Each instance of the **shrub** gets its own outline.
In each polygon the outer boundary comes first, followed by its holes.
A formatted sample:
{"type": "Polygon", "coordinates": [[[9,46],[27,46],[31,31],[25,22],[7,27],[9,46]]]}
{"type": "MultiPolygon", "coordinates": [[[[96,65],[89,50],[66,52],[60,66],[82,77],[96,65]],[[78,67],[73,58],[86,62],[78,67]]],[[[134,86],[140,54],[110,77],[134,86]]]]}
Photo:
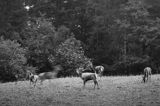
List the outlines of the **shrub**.
{"type": "Polygon", "coordinates": [[[4,40],[2,37],[0,40],[0,74],[1,72],[0,76],[0,80],[7,81],[15,80],[15,76],[19,75],[19,78],[23,78],[25,74],[24,67],[23,67],[26,62],[25,53],[26,53],[26,49],[22,48],[20,44],[15,41],[8,40],[4,40]]]}
{"type": "Polygon", "coordinates": [[[74,75],[76,74],[74,70],[75,70],[75,68],[83,66],[89,61],[91,60],[84,55],[84,51],[82,47],[81,42],[75,38],[73,37],[75,36],[72,36],[59,45],[55,51],[55,55],[54,58],[52,57],[51,61],[61,65],[64,69],[65,70],[60,71],[60,75],[63,76],[67,76],[74,75]]]}

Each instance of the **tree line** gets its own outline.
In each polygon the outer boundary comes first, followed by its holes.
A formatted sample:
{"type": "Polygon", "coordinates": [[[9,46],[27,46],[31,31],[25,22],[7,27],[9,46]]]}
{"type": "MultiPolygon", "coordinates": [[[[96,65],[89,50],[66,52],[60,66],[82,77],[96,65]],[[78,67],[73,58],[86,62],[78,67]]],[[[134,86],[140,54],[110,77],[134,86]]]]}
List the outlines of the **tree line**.
{"type": "Polygon", "coordinates": [[[76,75],[75,69],[79,67],[84,66],[91,61],[95,65],[103,65],[105,68],[104,75],[122,75],[141,74],[144,67],[149,66],[153,68],[153,73],[159,73],[159,65],[160,61],[159,57],[160,47],[160,17],[159,13],[160,3],[158,0],[13,0],[13,2],[6,0],[0,0],[0,47],[0,80],[7,81],[15,80],[17,75],[22,81],[25,77],[27,69],[34,73],[38,73],[56,70],[55,66],[61,67],[58,75],[59,77],[74,76],[76,75]]]}

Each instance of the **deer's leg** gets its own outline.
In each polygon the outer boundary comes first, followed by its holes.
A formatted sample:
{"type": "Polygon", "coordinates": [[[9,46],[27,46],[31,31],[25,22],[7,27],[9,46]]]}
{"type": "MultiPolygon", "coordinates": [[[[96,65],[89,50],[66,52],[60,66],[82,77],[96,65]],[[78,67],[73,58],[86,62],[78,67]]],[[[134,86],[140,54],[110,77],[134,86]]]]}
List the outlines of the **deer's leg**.
{"type": "Polygon", "coordinates": [[[149,80],[151,81],[151,73],[149,76],[149,80]]]}
{"type": "Polygon", "coordinates": [[[97,84],[97,89],[99,89],[99,85],[97,80],[94,80],[94,90],[97,84]]]}
{"type": "Polygon", "coordinates": [[[40,83],[41,81],[41,85],[43,85],[43,79],[41,79],[40,83]]]}
{"type": "Polygon", "coordinates": [[[83,84],[83,88],[85,88],[86,81],[84,79],[83,84]]]}
{"type": "Polygon", "coordinates": [[[34,82],[34,88],[36,86],[37,80],[37,78],[34,82]]]}

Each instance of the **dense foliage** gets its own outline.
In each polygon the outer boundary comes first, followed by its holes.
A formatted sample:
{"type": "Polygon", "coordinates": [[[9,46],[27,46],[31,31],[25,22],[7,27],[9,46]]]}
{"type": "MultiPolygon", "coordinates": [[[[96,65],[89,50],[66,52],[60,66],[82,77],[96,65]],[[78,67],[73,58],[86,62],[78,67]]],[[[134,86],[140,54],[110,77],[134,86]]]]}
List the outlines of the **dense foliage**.
{"type": "Polygon", "coordinates": [[[82,67],[86,65],[89,60],[90,62],[90,59],[85,56],[84,53],[83,49],[81,45],[81,42],[75,39],[74,36],[72,36],[69,38],[57,47],[56,51],[55,60],[54,62],[61,64],[61,66],[63,66],[65,70],[62,70],[61,74],[62,76],[69,75],[67,76],[71,75],[75,75],[75,71],[74,70],[78,67],[82,67]]]}
{"type": "Polygon", "coordinates": [[[105,68],[104,75],[123,75],[138,74],[142,73],[144,67],[148,66],[152,67],[154,73],[159,73],[160,69],[160,61],[159,57],[160,49],[160,18],[159,11],[160,5],[158,0],[15,0],[12,2],[8,0],[0,0],[0,8],[1,12],[0,23],[0,34],[1,38],[0,45],[0,60],[1,64],[0,71],[2,73],[0,77],[4,80],[7,78],[9,80],[13,80],[15,75],[22,76],[18,78],[24,78],[26,71],[30,68],[37,73],[48,71],[55,71],[55,66],[63,67],[59,72],[59,76],[68,76],[75,75],[75,68],[86,65],[89,61],[93,61],[93,65],[103,65],[105,68]],[[16,48],[16,54],[14,54],[14,48],[16,48]],[[9,78],[5,76],[9,74],[9,78]]]}
{"type": "Polygon", "coordinates": [[[0,73],[1,73],[0,77],[0,80],[10,80],[10,78],[17,78],[14,76],[18,75],[19,78],[23,78],[25,75],[24,64],[26,64],[27,58],[26,60],[25,53],[26,55],[26,50],[23,48],[22,48],[20,44],[15,41],[8,40],[4,40],[3,37],[0,41],[0,70],[1,68],[0,73]]]}

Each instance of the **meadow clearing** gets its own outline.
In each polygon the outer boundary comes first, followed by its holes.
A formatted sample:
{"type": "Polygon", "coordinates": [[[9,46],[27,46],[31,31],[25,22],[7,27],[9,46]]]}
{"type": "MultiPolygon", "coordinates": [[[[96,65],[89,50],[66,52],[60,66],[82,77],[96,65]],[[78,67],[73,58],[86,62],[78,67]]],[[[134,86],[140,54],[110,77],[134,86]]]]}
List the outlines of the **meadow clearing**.
{"type": "Polygon", "coordinates": [[[93,89],[93,82],[91,81],[86,84],[86,88],[82,89],[82,81],[81,79],[77,77],[69,78],[64,78],[54,79],[50,81],[45,80],[42,86],[38,82],[38,86],[34,88],[33,86],[30,86],[29,81],[19,81],[15,86],[14,82],[5,83],[1,83],[0,86],[0,106],[159,106],[160,104],[160,75],[153,75],[152,78],[151,82],[144,83],[140,82],[142,81],[142,76],[126,76],[104,77],[99,81],[100,89],[93,89]]]}

